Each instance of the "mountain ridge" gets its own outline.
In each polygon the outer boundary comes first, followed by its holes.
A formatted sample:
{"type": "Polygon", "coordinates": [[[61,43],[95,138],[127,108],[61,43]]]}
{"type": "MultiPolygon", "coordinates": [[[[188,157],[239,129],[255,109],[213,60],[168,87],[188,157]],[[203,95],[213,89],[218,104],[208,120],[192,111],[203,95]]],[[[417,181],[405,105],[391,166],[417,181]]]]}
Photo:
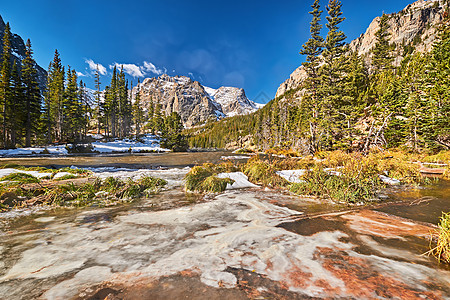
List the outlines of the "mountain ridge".
{"type": "Polygon", "coordinates": [[[247,114],[256,111],[259,107],[256,103],[248,99],[243,88],[231,87],[222,87],[215,89],[204,86],[199,82],[185,76],[171,76],[164,74],[158,77],[147,78],[141,83],[132,89],[132,99],[134,100],[138,91],[145,110],[148,110],[151,102],[160,104],[163,111],[167,115],[173,112],[179,113],[183,123],[186,127],[190,127],[202,124],[212,119],[217,120],[227,117],[238,115],[247,114]]]}

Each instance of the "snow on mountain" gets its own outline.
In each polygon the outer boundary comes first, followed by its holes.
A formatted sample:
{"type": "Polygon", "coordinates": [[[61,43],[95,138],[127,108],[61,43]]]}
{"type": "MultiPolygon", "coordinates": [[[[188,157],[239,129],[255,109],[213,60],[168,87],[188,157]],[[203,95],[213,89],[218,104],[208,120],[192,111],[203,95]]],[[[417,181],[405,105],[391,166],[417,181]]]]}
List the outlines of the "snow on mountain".
{"type": "Polygon", "coordinates": [[[207,92],[210,97],[210,98],[214,100],[214,96],[217,90],[218,89],[214,89],[209,87],[204,86],[204,90],[207,92]]]}
{"type": "Polygon", "coordinates": [[[172,77],[165,74],[154,78],[147,78],[141,83],[137,87],[133,88],[132,94],[133,100],[139,90],[144,109],[151,103],[161,104],[161,108],[167,115],[173,112],[179,113],[185,126],[189,127],[198,125],[212,119],[218,120],[223,118],[237,115],[246,114],[256,111],[259,107],[257,104],[247,98],[243,89],[231,87],[221,87],[217,89],[206,87],[188,77],[182,76],[178,76],[172,77]]]}
{"type": "Polygon", "coordinates": [[[256,103],[250,100],[246,97],[245,92],[242,88],[228,87],[219,87],[214,94],[213,98],[215,102],[219,104],[222,108],[223,113],[228,117],[238,115],[242,115],[252,113],[258,109],[256,103]]]}

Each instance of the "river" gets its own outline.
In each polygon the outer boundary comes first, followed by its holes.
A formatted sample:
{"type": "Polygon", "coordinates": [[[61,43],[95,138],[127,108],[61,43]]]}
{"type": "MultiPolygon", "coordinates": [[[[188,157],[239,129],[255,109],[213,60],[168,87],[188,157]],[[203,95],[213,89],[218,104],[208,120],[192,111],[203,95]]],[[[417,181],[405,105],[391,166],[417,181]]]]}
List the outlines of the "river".
{"type": "Polygon", "coordinates": [[[312,198],[302,198],[283,192],[260,188],[227,191],[218,195],[201,196],[183,193],[182,179],[190,166],[205,162],[217,162],[232,153],[211,153],[202,153],[59,157],[2,159],[1,163],[18,163],[26,165],[95,167],[98,176],[131,177],[144,174],[165,178],[169,181],[169,188],[158,195],[129,204],[106,208],[61,209],[34,209],[0,215],[0,299],[169,299],[300,299],[323,298],[362,299],[448,299],[450,295],[450,269],[430,257],[422,255],[428,248],[431,227],[428,223],[436,224],[442,211],[450,211],[450,183],[443,181],[426,188],[392,191],[388,196],[393,200],[408,200],[408,203],[379,207],[375,209],[361,208],[331,213],[332,207],[329,203],[312,198]]]}

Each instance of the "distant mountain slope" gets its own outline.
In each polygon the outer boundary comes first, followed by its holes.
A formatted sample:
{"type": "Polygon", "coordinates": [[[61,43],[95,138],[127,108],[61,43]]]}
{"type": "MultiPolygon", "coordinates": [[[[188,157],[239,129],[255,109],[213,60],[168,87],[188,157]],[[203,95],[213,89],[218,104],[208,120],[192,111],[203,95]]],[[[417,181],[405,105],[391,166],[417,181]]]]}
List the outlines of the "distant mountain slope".
{"type": "Polygon", "coordinates": [[[185,126],[189,127],[202,124],[211,119],[216,120],[226,117],[231,116],[251,113],[258,109],[258,105],[247,98],[243,89],[232,87],[222,87],[215,89],[205,87],[197,81],[194,81],[188,77],[182,76],[178,76],[172,77],[164,74],[158,77],[145,79],[138,87],[134,87],[132,93],[134,99],[139,88],[141,100],[145,109],[148,109],[151,102],[160,104],[167,115],[173,112],[179,113],[185,126]]]}
{"type": "MultiPolygon", "coordinates": [[[[23,39],[19,35],[12,33],[12,50],[13,58],[22,61],[25,57],[26,53],[25,44],[23,39]]],[[[39,86],[42,92],[45,90],[47,77],[47,72],[40,66],[36,64],[38,80],[39,86]]],[[[5,26],[7,26],[0,15],[0,55],[3,50],[3,46],[2,39],[4,34],[5,26]]],[[[12,32],[14,31],[14,27],[12,27],[12,32]]]]}
{"type": "MultiPolygon", "coordinates": [[[[389,14],[389,26],[390,42],[396,45],[394,64],[398,66],[406,53],[412,49],[416,51],[425,52],[431,50],[433,44],[437,33],[436,27],[443,19],[445,5],[448,5],[448,0],[419,0],[407,6],[401,12],[389,14]]],[[[371,51],[375,45],[376,41],[375,34],[379,28],[380,17],[376,17],[371,23],[365,33],[350,43],[350,49],[357,52],[364,58],[366,63],[370,66],[371,58],[371,51]]],[[[306,74],[301,65],[294,71],[286,81],[281,84],[276,93],[276,98],[282,95],[286,92],[299,86],[306,78],[306,74]]]]}

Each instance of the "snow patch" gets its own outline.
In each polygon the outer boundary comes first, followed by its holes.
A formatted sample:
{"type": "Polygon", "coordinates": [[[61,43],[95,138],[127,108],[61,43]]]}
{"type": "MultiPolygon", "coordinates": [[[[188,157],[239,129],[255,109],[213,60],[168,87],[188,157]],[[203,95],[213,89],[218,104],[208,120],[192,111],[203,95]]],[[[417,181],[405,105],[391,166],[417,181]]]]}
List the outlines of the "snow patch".
{"type": "Polygon", "coordinates": [[[28,174],[33,176],[37,178],[50,177],[54,174],[50,173],[42,173],[38,171],[29,171],[21,170],[10,168],[6,168],[4,169],[0,169],[0,177],[2,177],[15,173],[19,173],[28,174]]]}
{"type": "Polygon", "coordinates": [[[307,170],[303,169],[299,169],[301,170],[287,170],[277,171],[276,174],[277,174],[281,177],[292,183],[300,183],[305,181],[299,178],[303,176],[307,173],[307,170]]]}
{"type": "Polygon", "coordinates": [[[229,178],[235,181],[232,185],[228,184],[227,185],[226,189],[229,190],[236,189],[249,188],[260,187],[248,181],[248,178],[244,173],[240,172],[233,172],[231,173],[221,173],[216,176],[219,178],[229,178]]]}

